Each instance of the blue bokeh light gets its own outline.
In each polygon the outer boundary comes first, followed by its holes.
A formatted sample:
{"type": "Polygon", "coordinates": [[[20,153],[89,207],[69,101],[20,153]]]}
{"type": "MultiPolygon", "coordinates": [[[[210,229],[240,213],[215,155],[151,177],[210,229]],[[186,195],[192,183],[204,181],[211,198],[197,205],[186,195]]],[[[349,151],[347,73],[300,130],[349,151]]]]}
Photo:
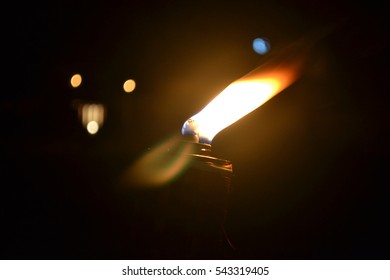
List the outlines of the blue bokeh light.
{"type": "Polygon", "coordinates": [[[252,44],[253,48],[253,50],[257,53],[262,55],[268,52],[270,48],[270,44],[269,43],[266,39],[261,38],[257,38],[255,39],[254,39],[252,44]]]}

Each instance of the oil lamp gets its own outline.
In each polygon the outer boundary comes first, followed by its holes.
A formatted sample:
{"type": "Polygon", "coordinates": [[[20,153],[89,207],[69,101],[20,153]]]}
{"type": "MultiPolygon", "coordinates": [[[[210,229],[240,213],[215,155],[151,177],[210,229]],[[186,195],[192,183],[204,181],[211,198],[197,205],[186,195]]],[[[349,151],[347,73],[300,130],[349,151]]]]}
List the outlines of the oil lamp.
{"type": "Polygon", "coordinates": [[[221,159],[213,156],[211,146],[213,138],[222,130],[245,116],[260,106],[294,82],[299,75],[304,61],[304,52],[300,46],[293,45],[246,75],[230,84],[198,113],[194,115],[184,122],[181,131],[182,137],[180,143],[169,149],[173,158],[187,157],[186,172],[169,183],[169,196],[167,196],[167,223],[170,230],[166,237],[164,244],[169,244],[166,249],[169,258],[195,258],[200,259],[215,258],[219,259],[228,258],[236,258],[236,252],[228,237],[224,228],[227,213],[230,192],[232,187],[233,171],[233,165],[229,160],[221,159]],[[186,153],[180,153],[186,149],[186,153]]]}
{"type": "Polygon", "coordinates": [[[307,51],[310,46],[307,42],[298,42],[279,52],[275,52],[269,59],[257,68],[230,84],[200,111],[185,121],[181,130],[181,138],[165,144],[152,152],[134,166],[132,173],[134,178],[143,184],[164,185],[165,192],[163,205],[159,214],[161,226],[160,233],[162,252],[158,257],[176,259],[186,258],[195,259],[214,259],[237,258],[236,253],[224,229],[228,206],[229,194],[232,188],[233,166],[229,160],[221,159],[213,156],[211,146],[213,138],[222,130],[256,109],[289,86],[299,77],[307,56],[307,51]]]}

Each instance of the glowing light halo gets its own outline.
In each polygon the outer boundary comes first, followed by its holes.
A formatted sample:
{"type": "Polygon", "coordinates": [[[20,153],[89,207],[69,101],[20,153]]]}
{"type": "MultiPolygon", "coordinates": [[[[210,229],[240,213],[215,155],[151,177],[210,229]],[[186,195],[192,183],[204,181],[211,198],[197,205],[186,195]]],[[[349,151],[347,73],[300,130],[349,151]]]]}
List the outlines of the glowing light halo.
{"type": "Polygon", "coordinates": [[[187,156],[193,152],[193,147],[187,143],[183,143],[176,137],[171,137],[156,146],[142,156],[130,166],[124,174],[122,179],[133,187],[159,187],[173,180],[183,172],[190,163],[190,157],[187,156]],[[177,149],[175,153],[171,154],[170,149],[175,146],[177,149]]]}

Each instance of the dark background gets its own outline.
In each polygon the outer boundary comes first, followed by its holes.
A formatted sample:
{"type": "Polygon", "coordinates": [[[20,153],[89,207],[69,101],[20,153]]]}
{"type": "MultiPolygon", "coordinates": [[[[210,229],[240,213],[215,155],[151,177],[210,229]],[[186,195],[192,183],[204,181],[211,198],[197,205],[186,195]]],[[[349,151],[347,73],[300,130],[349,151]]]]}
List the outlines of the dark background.
{"type": "Polygon", "coordinates": [[[1,129],[0,135],[1,259],[138,259],[159,258],[158,249],[150,245],[157,234],[154,230],[154,215],[160,210],[152,204],[160,192],[134,190],[119,183],[120,175],[149,148],[178,133],[184,121],[198,111],[230,83],[259,65],[267,57],[252,52],[252,40],[257,37],[267,38],[272,46],[269,54],[331,24],[335,28],[312,51],[308,65],[298,81],[255,111],[217,135],[212,144],[214,155],[233,161],[235,173],[226,229],[238,252],[237,258],[248,259],[389,259],[389,183],[388,50],[388,7],[373,1],[363,3],[339,1],[141,1],[63,1],[15,3],[3,10],[3,80],[0,103],[1,129]],[[107,117],[101,130],[94,136],[89,135],[79,121],[74,105],[78,101],[103,103],[107,109],[107,117]],[[123,94],[122,83],[128,78],[134,79],[138,85],[132,94],[123,94]],[[82,73],[84,80],[80,88],[72,89],[68,82],[73,73],[82,73]],[[139,200],[146,204],[139,210],[139,200]]]}

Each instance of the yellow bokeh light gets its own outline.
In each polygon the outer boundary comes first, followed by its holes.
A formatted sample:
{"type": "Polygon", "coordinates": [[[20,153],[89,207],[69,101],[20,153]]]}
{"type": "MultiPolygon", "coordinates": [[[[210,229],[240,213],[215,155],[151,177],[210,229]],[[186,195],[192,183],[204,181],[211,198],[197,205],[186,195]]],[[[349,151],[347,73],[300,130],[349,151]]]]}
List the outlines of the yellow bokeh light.
{"type": "Polygon", "coordinates": [[[92,134],[96,134],[98,132],[99,128],[99,124],[95,121],[90,121],[87,125],[86,127],[88,132],[88,133],[92,134]]]}
{"type": "Polygon", "coordinates": [[[76,74],[72,76],[70,82],[71,86],[75,88],[79,87],[80,86],[82,82],[82,78],[80,74],[76,74]]]}
{"type": "Polygon", "coordinates": [[[124,91],[128,93],[133,92],[136,86],[136,84],[134,80],[130,79],[128,79],[128,81],[127,79],[123,85],[123,87],[124,91]]]}

